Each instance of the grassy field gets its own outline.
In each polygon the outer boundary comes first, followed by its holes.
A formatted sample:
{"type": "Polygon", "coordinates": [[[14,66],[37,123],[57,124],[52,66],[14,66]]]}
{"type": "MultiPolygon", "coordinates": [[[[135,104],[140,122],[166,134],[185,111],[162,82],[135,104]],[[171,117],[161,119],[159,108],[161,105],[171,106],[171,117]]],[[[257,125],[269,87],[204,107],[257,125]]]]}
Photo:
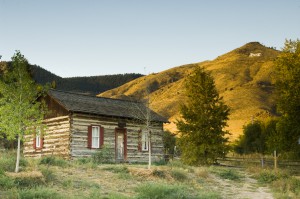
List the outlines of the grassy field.
{"type": "Polygon", "coordinates": [[[214,166],[206,167],[193,167],[184,165],[178,161],[173,161],[167,164],[155,164],[149,171],[146,165],[112,164],[95,164],[92,159],[79,159],[71,161],[67,161],[59,158],[49,157],[38,159],[22,159],[21,164],[21,172],[17,174],[13,172],[15,162],[14,153],[10,152],[2,152],[0,158],[0,198],[98,198],[117,198],[136,198],[134,199],[147,198],[173,198],[206,198],[210,199],[227,198],[300,198],[300,179],[293,177],[286,171],[281,171],[263,170],[258,168],[242,169],[218,167],[214,166]]]}

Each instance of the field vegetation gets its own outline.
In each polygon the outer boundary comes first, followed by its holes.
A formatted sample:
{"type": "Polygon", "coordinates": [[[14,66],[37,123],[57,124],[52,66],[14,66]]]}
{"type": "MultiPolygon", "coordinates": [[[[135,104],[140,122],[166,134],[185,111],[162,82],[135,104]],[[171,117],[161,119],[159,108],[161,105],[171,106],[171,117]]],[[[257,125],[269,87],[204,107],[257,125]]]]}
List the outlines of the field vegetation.
{"type": "Polygon", "coordinates": [[[282,171],[264,170],[257,168],[241,169],[213,166],[200,167],[188,166],[182,163],[178,160],[173,160],[166,164],[160,163],[147,170],[147,165],[133,164],[118,164],[96,163],[92,158],[85,158],[67,161],[56,157],[45,157],[37,159],[21,159],[20,170],[22,171],[18,173],[13,173],[15,161],[14,151],[3,151],[0,157],[0,198],[100,198],[166,198],[206,198],[210,199],[227,198],[255,198],[259,197],[270,198],[286,198],[300,198],[300,179],[292,176],[288,171],[282,171]]]}

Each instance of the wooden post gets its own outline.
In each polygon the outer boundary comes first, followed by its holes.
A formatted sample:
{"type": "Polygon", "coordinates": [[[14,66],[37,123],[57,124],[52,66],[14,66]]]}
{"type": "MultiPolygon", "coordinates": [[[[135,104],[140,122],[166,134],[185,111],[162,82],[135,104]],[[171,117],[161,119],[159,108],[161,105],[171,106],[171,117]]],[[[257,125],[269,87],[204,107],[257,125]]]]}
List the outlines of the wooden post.
{"type": "Polygon", "coordinates": [[[275,149],[274,152],[274,169],[277,170],[277,154],[275,149]]]}

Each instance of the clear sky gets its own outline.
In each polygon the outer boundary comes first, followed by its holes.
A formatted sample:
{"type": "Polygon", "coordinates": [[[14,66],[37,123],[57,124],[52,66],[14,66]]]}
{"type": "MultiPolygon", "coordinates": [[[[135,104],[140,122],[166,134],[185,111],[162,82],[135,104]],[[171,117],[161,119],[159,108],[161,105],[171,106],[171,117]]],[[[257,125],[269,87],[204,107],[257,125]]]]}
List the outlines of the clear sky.
{"type": "Polygon", "coordinates": [[[300,38],[300,0],[171,0],[33,0],[0,0],[0,54],[5,61],[9,61],[16,50],[20,50],[31,63],[38,65],[62,77],[87,76],[126,73],[146,73],[159,72],[176,66],[208,60],[212,60],[218,56],[252,41],[257,41],[267,46],[279,49],[283,47],[285,39],[295,39],[300,38]]]}

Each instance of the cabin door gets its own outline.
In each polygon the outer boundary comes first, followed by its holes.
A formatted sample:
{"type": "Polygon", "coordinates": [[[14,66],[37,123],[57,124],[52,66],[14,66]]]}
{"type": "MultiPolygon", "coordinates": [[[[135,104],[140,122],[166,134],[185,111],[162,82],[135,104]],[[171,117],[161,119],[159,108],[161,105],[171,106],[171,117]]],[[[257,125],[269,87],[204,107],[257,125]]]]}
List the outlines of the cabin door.
{"type": "Polygon", "coordinates": [[[127,151],[127,139],[126,129],[116,129],[115,136],[115,144],[116,160],[119,161],[124,161],[126,159],[127,151]]]}

